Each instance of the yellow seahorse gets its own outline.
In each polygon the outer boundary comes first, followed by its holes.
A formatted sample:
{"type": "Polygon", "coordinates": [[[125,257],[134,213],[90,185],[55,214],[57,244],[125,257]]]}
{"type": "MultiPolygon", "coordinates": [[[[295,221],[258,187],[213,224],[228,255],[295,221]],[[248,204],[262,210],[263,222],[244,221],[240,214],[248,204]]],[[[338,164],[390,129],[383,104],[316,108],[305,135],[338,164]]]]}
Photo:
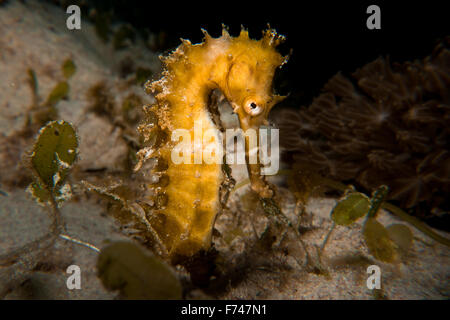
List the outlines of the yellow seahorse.
{"type": "MultiPolygon", "coordinates": [[[[159,183],[155,186],[157,207],[151,215],[150,222],[167,249],[170,257],[179,255],[191,256],[201,250],[207,250],[211,244],[211,236],[216,216],[221,211],[220,190],[225,179],[221,163],[198,163],[193,153],[188,155],[188,163],[175,164],[170,156],[177,142],[170,139],[176,129],[185,129],[190,132],[194,151],[199,138],[194,136],[194,127],[200,124],[202,132],[216,132],[213,142],[220,140],[217,126],[214,122],[209,107],[210,94],[215,89],[219,89],[238,115],[241,129],[245,131],[250,128],[257,129],[262,125],[267,125],[267,118],[271,108],[285,97],[273,94],[272,82],[275,70],[288,60],[274,49],[285,38],[272,29],[264,30],[262,40],[249,39],[248,31],[242,28],[239,37],[231,37],[224,26],[222,36],[214,39],[204,30],[205,37],[202,43],[193,45],[187,40],[182,39],[182,43],[176,50],[166,57],[161,58],[165,67],[160,80],[146,83],[146,90],[155,96],[156,104],[145,108],[148,120],[157,117],[157,125],[150,120],[144,121],[138,129],[147,141],[153,138],[156,131],[166,137],[159,145],[141,150],[138,154],[141,160],[137,167],[141,167],[143,160],[152,157],[158,158],[159,183]]],[[[273,191],[260,174],[260,164],[247,164],[252,189],[264,198],[272,198],[273,191]]],[[[249,151],[246,145],[246,160],[249,151]]]]}

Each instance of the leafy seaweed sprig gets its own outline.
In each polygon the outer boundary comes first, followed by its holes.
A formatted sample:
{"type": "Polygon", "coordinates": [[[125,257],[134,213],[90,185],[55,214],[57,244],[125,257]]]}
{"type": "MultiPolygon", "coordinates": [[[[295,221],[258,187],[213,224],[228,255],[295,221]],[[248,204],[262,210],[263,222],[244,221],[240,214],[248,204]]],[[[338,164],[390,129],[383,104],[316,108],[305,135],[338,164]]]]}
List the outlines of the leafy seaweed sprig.
{"type": "MultiPolygon", "coordinates": [[[[300,177],[308,182],[303,181],[302,191],[297,189],[298,177],[293,170],[282,170],[279,174],[288,176],[291,189],[299,200],[303,202],[317,190],[321,190],[325,187],[344,192],[343,198],[336,204],[331,213],[333,223],[320,248],[318,248],[319,264],[321,255],[336,225],[347,226],[366,216],[363,228],[363,235],[370,253],[376,258],[381,261],[393,263],[399,261],[400,252],[407,252],[412,244],[413,235],[409,227],[403,224],[395,224],[385,227],[376,220],[377,214],[381,208],[387,210],[434,240],[446,246],[450,246],[450,240],[438,234],[421,221],[409,215],[401,209],[385,200],[388,193],[389,188],[383,185],[376,189],[370,198],[363,193],[357,192],[353,186],[349,186],[337,181],[332,180],[313,173],[300,177]]],[[[261,199],[265,212],[272,216],[275,211],[277,217],[287,223],[288,227],[294,227],[281,212],[278,206],[270,202],[268,206],[267,200],[261,199]]],[[[240,182],[235,186],[234,191],[248,184],[248,179],[240,182]]]]}
{"type": "Polygon", "coordinates": [[[380,223],[376,219],[377,214],[388,192],[388,187],[382,184],[373,194],[370,200],[365,194],[353,191],[345,195],[342,199],[338,201],[331,213],[331,218],[333,221],[333,225],[322,246],[323,249],[335,225],[347,226],[354,223],[359,219],[366,216],[366,219],[363,226],[363,236],[370,253],[377,259],[384,262],[392,263],[399,262],[400,252],[407,252],[411,246],[413,238],[411,230],[405,224],[392,224],[386,228],[380,223]]]}

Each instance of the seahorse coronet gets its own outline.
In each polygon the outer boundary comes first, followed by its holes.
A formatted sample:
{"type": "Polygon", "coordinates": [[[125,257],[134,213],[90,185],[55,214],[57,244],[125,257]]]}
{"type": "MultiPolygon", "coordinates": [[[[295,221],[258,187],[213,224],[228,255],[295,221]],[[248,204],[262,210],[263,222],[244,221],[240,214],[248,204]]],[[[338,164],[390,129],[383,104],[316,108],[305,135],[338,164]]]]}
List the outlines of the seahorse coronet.
{"type": "MultiPolygon", "coordinates": [[[[157,125],[144,121],[138,129],[146,141],[150,141],[157,130],[165,132],[167,139],[160,144],[139,153],[140,157],[140,169],[146,156],[150,155],[165,160],[168,166],[162,170],[154,170],[161,176],[167,177],[164,184],[155,183],[155,207],[150,217],[150,223],[169,252],[169,257],[182,256],[191,256],[199,252],[210,248],[213,228],[217,216],[220,212],[223,204],[221,200],[225,182],[229,183],[229,179],[222,171],[222,163],[196,163],[194,152],[186,156],[187,162],[175,164],[171,156],[177,142],[170,139],[177,128],[189,131],[194,151],[197,142],[194,129],[201,124],[201,137],[208,130],[214,133],[213,138],[209,143],[222,147],[220,131],[212,119],[213,111],[208,104],[211,92],[218,88],[237,113],[242,130],[255,129],[266,124],[270,109],[285,97],[274,94],[272,86],[275,69],[285,63],[287,58],[278,53],[275,47],[284,41],[284,36],[278,35],[274,29],[265,30],[260,40],[251,39],[247,30],[243,26],[238,37],[230,36],[227,27],[223,26],[222,35],[217,38],[211,37],[206,30],[202,29],[204,36],[203,42],[193,45],[189,40],[181,39],[181,43],[170,55],[160,57],[164,67],[160,79],[146,83],[145,88],[148,93],[153,94],[156,101],[151,107],[145,107],[145,113],[151,117],[156,116],[157,125]]],[[[260,164],[247,164],[252,188],[264,198],[272,198],[273,192],[259,172],[260,164]]],[[[205,146],[201,145],[201,151],[205,151],[205,146]]]]}

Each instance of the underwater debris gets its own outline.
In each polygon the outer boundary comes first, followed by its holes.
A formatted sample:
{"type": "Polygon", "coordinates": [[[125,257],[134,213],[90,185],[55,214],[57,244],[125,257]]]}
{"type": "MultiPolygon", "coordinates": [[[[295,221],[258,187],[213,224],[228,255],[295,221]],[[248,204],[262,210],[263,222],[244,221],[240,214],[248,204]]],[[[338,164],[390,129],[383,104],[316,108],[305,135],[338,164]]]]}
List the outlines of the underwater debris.
{"type": "Polygon", "coordinates": [[[448,126],[450,119],[450,50],[441,44],[434,50],[432,55],[420,61],[391,64],[388,59],[379,58],[354,72],[351,81],[339,72],[324,87],[324,91],[309,107],[298,110],[281,110],[276,121],[280,128],[280,142],[282,147],[293,156],[293,160],[296,164],[335,180],[350,182],[367,190],[372,190],[382,184],[388,185],[391,190],[389,199],[398,201],[403,208],[412,208],[417,216],[424,218],[433,211],[439,214],[449,211],[448,195],[450,191],[450,132],[448,126]]]}
{"type": "Polygon", "coordinates": [[[109,118],[113,118],[115,111],[115,107],[114,100],[110,92],[110,88],[105,81],[99,81],[89,89],[86,95],[88,100],[92,102],[89,104],[88,110],[100,116],[103,116],[109,118]]]}
{"type": "Polygon", "coordinates": [[[0,135],[0,170],[2,174],[0,176],[0,183],[7,188],[20,187],[26,187],[32,180],[30,173],[26,170],[24,170],[23,158],[24,156],[23,151],[28,147],[29,143],[27,138],[20,135],[15,135],[7,137],[0,135]]]}
{"type": "Polygon", "coordinates": [[[152,71],[149,69],[141,67],[138,67],[135,73],[135,83],[139,85],[143,85],[145,82],[149,80],[152,75],[152,71]]]}
{"type": "Polygon", "coordinates": [[[137,110],[142,107],[143,103],[141,97],[131,92],[128,96],[123,99],[122,104],[122,115],[125,121],[131,125],[137,124],[141,115],[140,111],[137,110]]]}

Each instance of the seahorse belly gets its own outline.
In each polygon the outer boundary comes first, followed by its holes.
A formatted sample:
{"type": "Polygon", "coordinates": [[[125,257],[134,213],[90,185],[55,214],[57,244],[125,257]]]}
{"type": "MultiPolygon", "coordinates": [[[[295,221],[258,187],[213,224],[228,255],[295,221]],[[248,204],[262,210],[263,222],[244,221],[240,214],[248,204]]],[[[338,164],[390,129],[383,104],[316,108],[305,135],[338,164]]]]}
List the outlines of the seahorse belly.
{"type": "MultiPolygon", "coordinates": [[[[171,255],[178,253],[189,256],[202,249],[207,250],[211,242],[211,235],[216,215],[220,212],[219,191],[223,178],[221,164],[194,164],[194,154],[192,154],[192,164],[175,164],[169,160],[169,166],[166,173],[169,179],[169,184],[165,189],[165,193],[167,197],[167,202],[166,207],[159,212],[164,215],[171,227],[161,226],[167,233],[166,241],[171,255]]],[[[192,130],[194,126],[194,121],[201,121],[203,129],[201,135],[208,130],[213,130],[217,132],[217,139],[219,139],[219,132],[210,118],[208,112],[201,112],[192,120],[192,127],[187,130],[192,130]]],[[[194,142],[194,132],[191,132],[191,141],[194,142]]],[[[168,151],[165,157],[170,159],[170,155],[168,151]]],[[[184,119],[183,126],[186,126],[186,119],[184,119]]]]}

